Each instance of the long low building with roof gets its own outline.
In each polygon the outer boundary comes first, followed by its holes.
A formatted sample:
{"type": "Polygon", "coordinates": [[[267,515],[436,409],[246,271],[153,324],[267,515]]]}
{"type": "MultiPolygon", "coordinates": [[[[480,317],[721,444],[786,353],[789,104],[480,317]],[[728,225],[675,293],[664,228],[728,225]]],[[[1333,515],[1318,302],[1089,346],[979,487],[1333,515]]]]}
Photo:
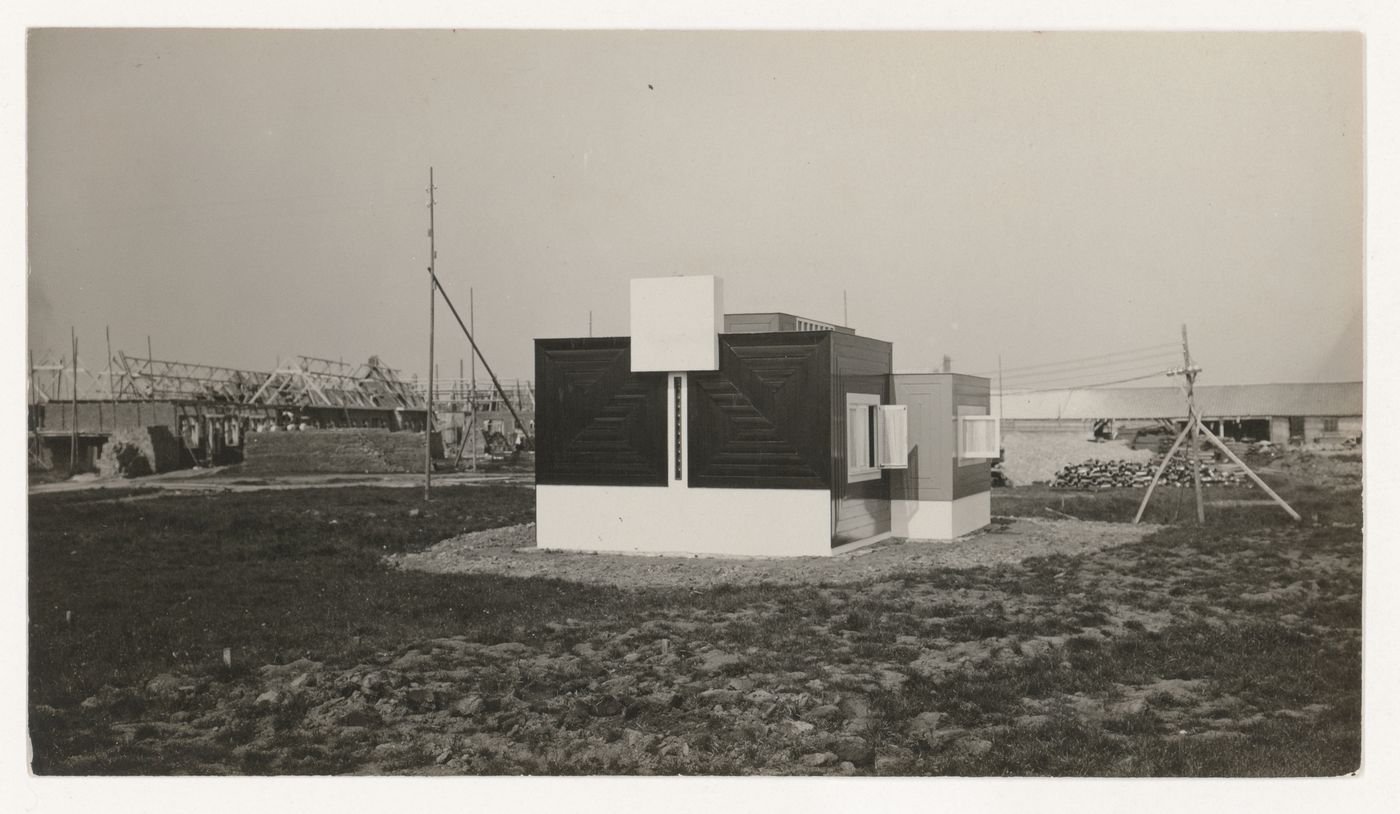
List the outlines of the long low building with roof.
{"type": "MultiPolygon", "coordinates": [[[[1241,385],[1198,385],[1195,389],[1198,410],[1209,427],[1224,437],[1242,440],[1268,440],[1275,444],[1330,444],[1362,436],[1363,386],[1361,382],[1336,382],[1328,383],[1288,383],[1241,385]]],[[[1000,398],[993,394],[993,412],[1002,416],[1003,432],[1054,432],[1112,438],[1124,425],[1160,422],[1177,423],[1187,419],[1187,401],[1182,387],[1153,387],[1149,388],[1101,388],[1007,392],[1000,398]]]]}

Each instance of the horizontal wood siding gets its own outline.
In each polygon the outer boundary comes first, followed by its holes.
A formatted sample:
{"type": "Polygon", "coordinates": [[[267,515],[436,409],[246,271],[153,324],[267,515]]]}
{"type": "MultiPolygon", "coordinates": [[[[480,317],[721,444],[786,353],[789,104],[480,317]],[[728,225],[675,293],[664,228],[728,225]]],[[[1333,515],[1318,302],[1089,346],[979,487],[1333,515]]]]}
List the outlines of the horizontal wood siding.
{"type": "Polygon", "coordinates": [[[632,373],[630,366],[630,338],[536,339],[536,483],[558,485],[665,485],[667,481],[666,418],[667,393],[664,373],[632,373]]]}
{"type": "Polygon", "coordinates": [[[688,484],[692,488],[830,489],[830,399],[831,377],[829,332],[726,333],[720,336],[720,368],[712,372],[692,372],[689,376],[688,484]]]}
{"type": "MultiPolygon", "coordinates": [[[[984,378],[957,374],[952,375],[953,411],[954,416],[958,413],[958,407],[968,406],[984,408],[990,412],[990,381],[984,378]]],[[[979,463],[954,466],[953,489],[952,498],[956,499],[989,491],[991,487],[990,461],[984,461],[979,463]]]]}
{"type": "Polygon", "coordinates": [[[831,479],[833,491],[833,547],[890,531],[890,475],[886,473],[876,480],[848,483],[846,478],[847,456],[846,396],[850,393],[876,394],[884,404],[891,403],[890,374],[892,367],[892,347],[890,343],[859,336],[831,332],[833,383],[831,395],[831,479]]]}

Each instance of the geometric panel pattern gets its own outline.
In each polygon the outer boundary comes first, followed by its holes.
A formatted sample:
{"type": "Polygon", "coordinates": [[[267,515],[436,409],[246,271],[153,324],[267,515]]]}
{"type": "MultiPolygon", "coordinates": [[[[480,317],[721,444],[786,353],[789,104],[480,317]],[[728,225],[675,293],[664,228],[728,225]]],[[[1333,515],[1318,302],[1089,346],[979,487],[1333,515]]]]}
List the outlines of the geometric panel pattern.
{"type": "Polygon", "coordinates": [[[719,335],[720,370],[689,374],[689,485],[693,488],[831,488],[831,372],[829,331],[719,335]]]}
{"type": "Polygon", "coordinates": [[[666,485],[666,377],[660,373],[632,373],[629,338],[536,339],[536,483],[560,485],[666,485]]]}

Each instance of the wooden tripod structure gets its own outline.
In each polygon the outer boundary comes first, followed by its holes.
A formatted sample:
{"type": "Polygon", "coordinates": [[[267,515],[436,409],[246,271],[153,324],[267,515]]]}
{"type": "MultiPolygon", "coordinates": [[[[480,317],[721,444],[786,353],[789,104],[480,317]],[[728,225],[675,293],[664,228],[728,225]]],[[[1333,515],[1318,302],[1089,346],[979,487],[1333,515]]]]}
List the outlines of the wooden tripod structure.
{"type": "Polygon", "coordinates": [[[1198,437],[1203,435],[1236,464],[1241,467],[1247,476],[1297,522],[1302,518],[1218,437],[1205,426],[1201,419],[1194,400],[1194,381],[1201,369],[1192,363],[1185,325],[1182,325],[1182,339],[1184,366],[1176,370],[1168,371],[1168,375],[1183,375],[1186,380],[1186,394],[1188,402],[1188,420],[1156,470],[1133,522],[1139,524],[1155,488],[1170,462],[1184,441],[1188,441],[1187,454],[1190,462],[1195,496],[1198,522],[1203,523],[1205,518],[1200,476],[1199,448],[1198,437]]]}

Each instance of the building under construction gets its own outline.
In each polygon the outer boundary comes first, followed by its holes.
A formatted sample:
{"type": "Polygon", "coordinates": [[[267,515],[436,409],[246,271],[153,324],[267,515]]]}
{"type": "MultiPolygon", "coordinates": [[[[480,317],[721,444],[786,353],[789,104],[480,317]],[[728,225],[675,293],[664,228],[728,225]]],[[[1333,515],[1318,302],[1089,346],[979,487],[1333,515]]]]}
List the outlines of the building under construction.
{"type": "MultiPolygon", "coordinates": [[[[485,457],[498,456],[533,450],[535,430],[535,393],[533,383],[525,380],[501,380],[499,389],[492,383],[460,377],[446,380],[439,378],[434,382],[432,397],[435,430],[440,431],[444,448],[449,451],[456,463],[470,463],[485,457]]],[[[427,400],[427,385],[417,384],[412,388],[420,400],[427,400]]]]}
{"type": "Polygon", "coordinates": [[[358,366],[337,361],[304,356],[291,357],[270,372],[134,357],[118,352],[105,370],[92,370],[69,358],[30,363],[29,420],[31,466],[95,470],[102,450],[114,433],[146,433],[160,460],[153,470],[241,462],[246,437],[253,433],[353,428],[422,433],[426,422],[425,401],[412,385],[375,357],[358,366]]]}

